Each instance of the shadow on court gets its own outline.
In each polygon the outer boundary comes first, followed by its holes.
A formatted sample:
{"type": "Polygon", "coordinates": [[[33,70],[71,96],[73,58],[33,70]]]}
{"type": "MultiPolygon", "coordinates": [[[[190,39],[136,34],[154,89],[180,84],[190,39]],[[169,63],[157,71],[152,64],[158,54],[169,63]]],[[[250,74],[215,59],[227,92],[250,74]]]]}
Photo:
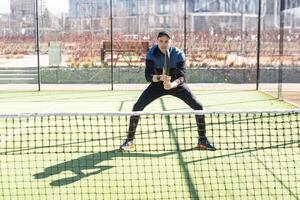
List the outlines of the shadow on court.
{"type": "MultiPolygon", "coordinates": [[[[100,163],[104,161],[111,160],[118,157],[122,157],[153,158],[157,158],[170,155],[177,154],[177,151],[172,151],[164,153],[156,154],[143,153],[131,152],[122,152],[119,150],[111,150],[113,151],[100,152],[93,154],[91,154],[74,159],[61,163],[45,168],[44,171],[33,175],[35,179],[43,179],[47,178],[51,176],[57,175],[63,172],[69,171],[74,172],[75,176],[63,178],[58,180],[55,180],[50,183],[51,186],[62,186],[74,183],[74,182],[79,181],[83,178],[98,174],[104,171],[116,167],[109,165],[103,165],[99,166],[100,163]],[[90,173],[84,173],[83,170],[96,170],[90,173]]],[[[187,150],[183,150],[184,152],[191,151],[192,149],[187,150]]]]}

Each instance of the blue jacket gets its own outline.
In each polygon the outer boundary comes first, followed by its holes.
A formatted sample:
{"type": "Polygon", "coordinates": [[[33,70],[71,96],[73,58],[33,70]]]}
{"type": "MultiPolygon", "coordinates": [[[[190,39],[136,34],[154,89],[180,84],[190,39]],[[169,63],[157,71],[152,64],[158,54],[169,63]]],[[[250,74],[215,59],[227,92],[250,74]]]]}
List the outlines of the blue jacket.
{"type": "MultiPolygon", "coordinates": [[[[170,62],[168,63],[169,69],[169,76],[171,76],[171,81],[176,81],[179,85],[185,82],[185,74],[186,70],[185,63],[185,56],[183,52],[178,48],[174,47],[170,47],[169,51],[170,53],[170,62]]],[[[153,75],[161,75],[163,70],[165,59],[165,57],[163,53],[159,50],[158,45],[154,45],[153,47],[148,50],[146,57],[146,62],[145,77],[148,82],[152,82],[152,79],[153,75]]]]}

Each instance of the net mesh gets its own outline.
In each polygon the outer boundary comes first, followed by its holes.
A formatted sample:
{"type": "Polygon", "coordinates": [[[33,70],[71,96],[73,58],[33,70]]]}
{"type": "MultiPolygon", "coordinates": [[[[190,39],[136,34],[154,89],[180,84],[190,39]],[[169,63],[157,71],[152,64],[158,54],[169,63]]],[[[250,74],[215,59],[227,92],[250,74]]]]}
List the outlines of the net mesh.
{"type": "Polygon", "coordinates": [[[214,199],[225,199],[258,198],[269,199],[280,198],[299,199],[300,193],[299,181],[300,173],[299,167],[300,163],[300,134],[299,130],[300,122],[299,110],[242,112],[236,111],[229,112],[219,111],[193,112],[131,113],[114,113],[74,114],[70,113],[54,114],[37,114],[0,116],[0,131],[1,135],[0,152],[1,159],[0,182],[0,197],[6,199],[39,198],[51,199],[55,198],[66,199],[214,199]],[[195,148],[198,140],[197,125],[195,119],[195,114],[205,115],[206,123],[206,134],[209,140],[216,145],[218,151],[200,151],[195,148]],[[137,149],[132,152],[120,152],[119,147],[126,137],[129,124],[129,118],[133,115],[140,115],[141,119],[137,128],[135,142],[137,149]]]}

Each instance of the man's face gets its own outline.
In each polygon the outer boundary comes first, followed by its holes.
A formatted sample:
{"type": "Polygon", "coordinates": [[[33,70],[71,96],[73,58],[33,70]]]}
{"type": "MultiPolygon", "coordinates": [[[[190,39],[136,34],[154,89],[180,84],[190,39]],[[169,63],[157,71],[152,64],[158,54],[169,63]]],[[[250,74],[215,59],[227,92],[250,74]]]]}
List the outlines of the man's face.
{"type": "Polygon", "coordinates": [[[166,50],[170,48],[171,43],[171,39],[166,36],[162,36],[157,39],[159,41],[157,41],[159,49],[164,53],[165,51],[166,53],[166,50]]]}

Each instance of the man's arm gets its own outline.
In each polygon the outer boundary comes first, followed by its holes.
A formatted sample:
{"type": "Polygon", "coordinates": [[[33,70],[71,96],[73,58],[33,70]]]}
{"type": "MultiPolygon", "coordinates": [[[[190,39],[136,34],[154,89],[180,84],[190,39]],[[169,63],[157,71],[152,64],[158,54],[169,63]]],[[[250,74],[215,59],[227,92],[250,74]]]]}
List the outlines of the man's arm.
{"type": "Polygon", "coordinates": [[[178,78],[174,80],[174,81],[170,83],[171,82],[167,83],[169,82],[164,82],[164,88],[168,90],[174,88],[175,88],[180,85],[184,83],[185,81],[185,76],[186,70],[185,61],[181,61],[177,63],[176,77],[178,77],[178,78]]]}
{"type": "Polygon", "coordinates": [[[177,86],[183,84],[185,82],[185,78],[186,68],[185,61],[181,61],[177,63],[177,66],[176,75],[178,78],[172,82],[176,82],[177,84],[177,86]]]}
{"type": "Polygon", "coordinates": [[[155,75],[154,72],[154,62],[151,60],[146,59],[146,66],[145,73],[145,77],[148,82],[156,82],[161,81],[161,75],[155,75]]]}
{"type": "MultiPolygon", "coordinates": [[[[170,77],[168,76],[167,75],[166,79],[169,78],[169,81],[166,81],[164,80],[164,88],[167,90],[171,90],[169,89],[175,88],[179,85],[183,84],[185,81],[185,74],[186,70],[185,65],[185,61],[180,61],[182,62],[178,62],[177,64],[176,77],[179,77],[172,82],[170,82],[170,77]]],[[[162,78],[164,79],[164,77],[162,78]]]]}

